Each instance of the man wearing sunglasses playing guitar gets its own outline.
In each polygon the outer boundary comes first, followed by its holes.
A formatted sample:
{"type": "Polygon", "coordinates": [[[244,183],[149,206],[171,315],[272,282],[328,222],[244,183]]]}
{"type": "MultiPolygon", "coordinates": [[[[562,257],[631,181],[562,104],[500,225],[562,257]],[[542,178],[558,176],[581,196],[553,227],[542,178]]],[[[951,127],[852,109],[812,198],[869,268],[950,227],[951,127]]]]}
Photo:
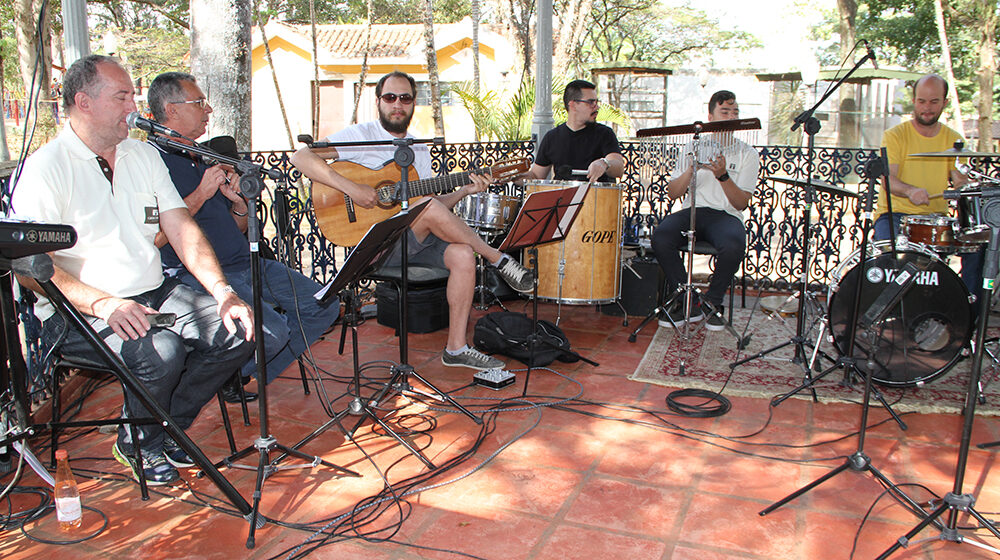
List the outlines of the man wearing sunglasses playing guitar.
{"type": "MultiPolygon", "coordinates": [[[[469,173],[469,183],[454,190],[433,197],[427,207],[413,223],[408,234],[408,263],[441,266],[448,268],[447,298],[449,306],[449,328],[447,344],[441,362],[447,366],[487,369],[505,367],[502,361],[481,353],[467,344],[467,331],[476,280],[475,257],[476,252],[497,268],[500,276],[518,292],[529,292],[534,284],[531,272],[516,261],[490,246],[451,210],[465,196],[485,191],[491,180],[491,176],[469,173]]],[[[314,206],[317,199],[316,190],[331,187],[349,199],[343,221],[354,220],[354,206],[372,210],[382,201],[373,185],[379,181],[360,176],[345,176],[326,163],[326,158],[353,162],[371,170],[373,175],[392,159],[395,148],[391,146],[363,146],[319,149],[301,148],[290,158],[293,165],[314,183],[314,206]]],[[[414,80],[403,72],[393,72],[380,79],[375,90],[379,120],[351,126],[326,138],[328,142],[388,140],[410,136],[407,131],[414,113],[416,88],[414,80]]],[[[426,145],[414,145],[415,160],[407,178],[411,181],[433,178],[430,153],[426,145]]],[[[401,256],[398,244],[386,265],[400,266],[401,256]]]]}

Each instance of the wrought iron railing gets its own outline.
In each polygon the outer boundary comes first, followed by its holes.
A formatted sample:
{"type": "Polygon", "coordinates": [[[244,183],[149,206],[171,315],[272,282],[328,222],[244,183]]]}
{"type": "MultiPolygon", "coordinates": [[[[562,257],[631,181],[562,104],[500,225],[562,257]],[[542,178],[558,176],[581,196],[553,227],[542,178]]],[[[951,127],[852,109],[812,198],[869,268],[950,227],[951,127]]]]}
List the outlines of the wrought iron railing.
{"type": "MultiPolygon", "coordinates": [[[[761,157],[761,170],[757,190],[747,214],[748,244],[742,274],[749,285],[765,289],[783,290],[800,282],[802,252],[806,237],[804,230],[805,201],[802,189],[767,180],[768,175],[781,175],[805,178],[806,149],[798,146],[757,146],[761,157]]],[[[283,179],[277,183],[267,179],[267,188],[261,198],[261,213],[265,220],[264,235],[266,242],[282,258],[320,282],[330,281],[345,254],[321,234],[313,212],[308,181],[289,163],[290,151],[252,152],[252,160],[267,168],[281,171],[283,179]],[[275,197],[287,199],[289,212],[276,211],[275,197]],[[279,225],[285,234],[279,237],[279,225]]],[[[619,183],[622,188],[623,222],[627,230],[639,226],[653,227],[667,214],[680,206],[667,198],[667,186],[677,150],[668,151],[671,155],[664,161],[662,149],[652,150],[644,142],[621,142],[626,162],[625,172],[619,183]]],[[[859,221],[860,199],[820,193],[812,210],[813,226],[809,279],[812,284],[827,284],[860,241],[859,221]]],[[[506,159],[532,156],[535,145],[529,141],[449,144],[431,147],[434,173],[443,174],[473,167],[487,166],[506,159]]],[[[867,149],[816,148],[814,175],[825,181],[855,192],[865,193],[872,183],[861,174],[864,164],[875,152],[867,149]]],[[[982,159],[975,162],[980,171],[994,177],[1000,175],[1000,159],[982,159]]],[[[523,187],[511,184],[495,187],[498,192],[520,196],[523,187]]]]}
{"type": "MultiPolygon", "coordinates": [[[[761,169],[758,188],[747,214],[748,252],[742,272],[750,285],[764,289],[784,289],[800,281],[805,204],[802,189],[766,180],[771,175],[805,177],[806,150],[796,146],[759,146],[761,169]]],[[[328,281],[336,271],[337,248],[326,240],[319,231],[308,194],[308,182],[288,163],[289,152],[254,152],[253,160],[267,167],[281,171],[287,181],[291,212],[288,242],[290,262],[311,273],[317,281],[328,281]]],[[[667,198],[667,185],[674,161],[662,161],[662,149],[654,157],[646,144],[638,142],[621,142],[627,166],[620,180],[625,228],[638,225],[655,226],[663,216],[679,207],[679,202],[667,198]]],[[[860,208],[858,199],[821,193],[813,209],[813,244],[809,277],[811,283],[824,284],[859,243],[860,235],[857,225],[860,208]]],[[[487,165],[515,157],[532,157],[534,142],[455,143],[432,147],[433,169],[438,174],[487,165]]],[[[865,192],[870,182],[862,177],[863,164],[875,153],[871,150],[832,148],[817,148],[813,175],[854,192],[865,192]]],[[[275,247],[276,224],[272,201],[274,184],[261,201],[267,215],[266,239],[275,247]]],[[[497,187],[499,193],[521,194],[521,187],[511,184],[497,187]]]]}

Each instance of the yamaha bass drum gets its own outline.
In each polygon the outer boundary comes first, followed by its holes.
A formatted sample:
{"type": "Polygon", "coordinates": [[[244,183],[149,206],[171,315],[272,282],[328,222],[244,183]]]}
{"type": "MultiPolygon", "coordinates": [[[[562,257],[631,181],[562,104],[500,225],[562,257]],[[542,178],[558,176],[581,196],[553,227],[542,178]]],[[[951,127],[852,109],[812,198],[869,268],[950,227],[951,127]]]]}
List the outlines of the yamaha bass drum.
{"type": "Polygon", "coordinates": [[[854,251],[833,275],[829,295],[829,324],[835,347],[843,356],[848,346],[848,330],[854,295],[858,282],[863,282],[859,315],[864,315],[878,296],[907,263],[912,262],[919,268],[916,277],[898,304],[889,311],[884,321],[874,327],[874,343],[866,331],[858,330],[855,339],[855,355],[859,369],[867,374],[869,354],[874,359],[873,380],[886,386],[905,387],[920,386],[946,373],[961,357],[964,348],[968,345],[973,328],[973,321],[968,291],[957,274],[932,251],[920,245],[897,242],[897,251],[892,253],[889,242],[876,242],[865,259],[859,259],[859,251],[854,251]]]}

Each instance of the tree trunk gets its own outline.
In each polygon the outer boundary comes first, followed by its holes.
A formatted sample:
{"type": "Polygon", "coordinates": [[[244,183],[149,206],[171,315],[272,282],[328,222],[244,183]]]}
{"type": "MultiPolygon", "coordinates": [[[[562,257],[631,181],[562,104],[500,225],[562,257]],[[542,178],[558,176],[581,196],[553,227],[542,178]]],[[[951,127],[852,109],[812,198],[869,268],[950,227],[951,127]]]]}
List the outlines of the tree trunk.
{"type": "Polygon", "coordinates": [[[997,13],[997,4],[996,0],[980,0],[981,19],[979,45],[980,62],[978,73],[979,92],[978,109],[978,132],[979,136],[978,151],[992,152],[992,121],[994,85],[997,13]]]}
{"type": "Polygon", "coordinates": [[[358,121],[358,111],[360,102],[366,82],[369,68],[369,63],[368,59],[371,47],[371,37],[373,25],[372,6],[372,0],[367,0],[367,15],[366,30],[365,47],[361,69],[356,87],[354,89],[354,106],[351,123],[355,125],[358,121]]]}
{"type": "MultiPolygon", "coordinates": [[[[839,90],[838,132],[838,145],[844,147],[860,147],[859,128],[859,108],[856,101],[857,85],[844,83],[839,90]]],[[[837,0],[839,16],[840,52],[841,61],[847,58],[857,42],[855,24],[857,8],[856,0],[837,0]]]]}
{"type": "Polygon", "coordinates": [[[40,102],[49,100],[49,87],[51,80],[51,68],[50,25],[51,18],[47,12],[42,27],[42,32],[38,35],[37,30],[38,24],[36,18],[40,10],[41,0],[16,0],[14,5],[16,22],[15,30],[20,70],[25,90],[25,100],[31,99],[34,93],[40,102]],[[40,49],[42,59],[41,64],[37,66],[37,74],[35,73],[36,65],[36,58],[40,49]],[[35,92],[29,91],[34,76],[35,92]],[[43,40],[39,46],[39,38],[43,40]]]}
{"type": "MultiPolygon", "coordinates": [[[[472,0],[471,5],[472,33],[473,67],[473,92],[478,99],[480,93],[480,61],[479,57],[480,53],[479,32],[481,12],[480,0],[472,0]]],[[[479,127],[475,127],[475,141],[480,141],[479,127]]]]}
{"type": "Polygon", "coordinates": [[[315,8],[315,0],[309,0],[310,15],[313,75],[312,108],[312,127],[311,134],[315,140],[321,140],[318,138],[319,130],[320,102],[320,86],[318,60],[317,26],[315,8]]]}
{"type": "Polygon", "coordinates": [[[554,30],[556,37],[553,62],[553,75],[563,75],[567,74],[571,63],[578,60],[578,53],[586,32],[586,25],[590,20],[590,14],[593,4],[593,0],[573,0],[567,4],[568,11],[553,20],[559,24],[558,30],[554,30]]]}
{"type": "Polygon", "coordinates": [[[425,51],[427,62],[430,85],[430,99],[435,129],[435,136],[444,137],[444,127],[440,97],[440,89],[436,50],[434,43],[433,10],[433,0],[425,0],[424,19],[425,51]]]}
{"type": "MultiPolygon", "coordinates": [[[[11,160],[7,144],[5,120],[3,110],[3,99],[6,99],[4,84],[4,72],[3,57],[0,57],[0,161],[6,161],[11,160]]],[[[0,44],[2,44],[3,35],[0,27],[0,44]]]]}
{"type": "Polygon", "coordinates": [[[957,131],[964,134],[963,130],[964,126],[953,69],[949,40],[947,36],[943,8],[941,0],[934,0],[935,17],[939,40],[942,52],[942,61],[945,71],[945,78],[949,86],[949,99],[951,107],[951,126],[957,131]]]}
{"type": "Polygon", "coordinates": [[[240,151],[251,150],[251,66],[250,51],[251,11],[249,2],[238,0],[190,0],[191,31],[191,69],[214,109],[213,119],[210,123],[210,136],[229,135],[234,137],[240,151]]]}
{"type": "Polygon", "coordinates": [[[495,0],[497,9],[503,22],[511,31],[522,58],[522,79],[527,80],[533,76],[533,40],[534,35],[531,24],[535,10],[535,0],[495,0]]]}
{"type": "Polygon", "coordinates": [[[266,59],[270,68],[280,112],[285,127],[290,149],[294,149],[295,146],[280,88],[279,82],[268,42],[268,38],[264,29],[265,22],[258,20],[258,25],[265,50],[266,59]]]}

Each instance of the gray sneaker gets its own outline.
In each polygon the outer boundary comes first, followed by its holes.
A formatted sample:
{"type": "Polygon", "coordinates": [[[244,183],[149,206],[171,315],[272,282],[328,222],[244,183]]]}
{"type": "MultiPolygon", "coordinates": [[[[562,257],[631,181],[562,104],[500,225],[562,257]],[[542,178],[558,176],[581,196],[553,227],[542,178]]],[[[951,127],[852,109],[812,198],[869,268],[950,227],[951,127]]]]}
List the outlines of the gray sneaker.
{"type": "Polygon", "coordinates": [[[501,278],[515,290],[521,293],[531,292],[533,286],[534,276],[532,271],[522,265],[518,261],[506,255],[496,267],[501,278]]]}
{"type": "Polygon", "coordinates": [[[484,370],[496,368],[505,368],[505,362],[487,355],[471,347],[467,347],[465,351],[457,355],[452,355],[446,349],[442,354],[441,360],[443,365],[453,367],[465,367],[478,370],[484,370]]]}

